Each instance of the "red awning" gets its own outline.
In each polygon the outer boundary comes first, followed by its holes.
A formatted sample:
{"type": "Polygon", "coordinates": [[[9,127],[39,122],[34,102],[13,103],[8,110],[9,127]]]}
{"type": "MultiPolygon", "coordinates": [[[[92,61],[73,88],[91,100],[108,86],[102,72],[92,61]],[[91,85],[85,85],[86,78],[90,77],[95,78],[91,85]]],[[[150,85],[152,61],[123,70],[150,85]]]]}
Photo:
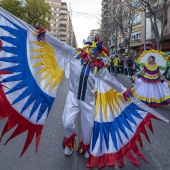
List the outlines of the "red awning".
{"type": "MultiPolygon", "coordinates": [[[[156,49],[156,44],[148,44],[150,43],[146,44],[146,50],[155,49],[156,49]]],[[[144,44],[141,44],[141,51],[145,50],[144,49],[144,44]]]]}
{"type": "Polygon", "coordinates": [[[163,41],[162,44],[162,49],[165,50],[169,50],[170,48],[170,40],[166,41],[163,41]]]}

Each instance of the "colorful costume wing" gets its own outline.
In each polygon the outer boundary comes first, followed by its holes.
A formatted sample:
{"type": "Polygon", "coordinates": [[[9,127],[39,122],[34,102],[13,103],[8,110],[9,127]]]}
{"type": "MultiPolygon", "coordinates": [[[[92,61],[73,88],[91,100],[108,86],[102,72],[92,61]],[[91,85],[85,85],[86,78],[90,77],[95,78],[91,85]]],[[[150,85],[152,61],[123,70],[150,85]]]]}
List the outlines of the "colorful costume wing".
{"type": "Polygon", "coordinates": [[[66,63],[68,58],[75,50],[71,47],[55,39],[46,32],[46,37],[44,42],[37,42],[37,38],[35,35],[35,29],[29,25],[1,8],[0,9],[0,40],[1,44],[0,53],[0,120],[8,116],[8,120],[1,135],[2,140],[3,135],[17,125],[17,127],[7,142],[16,136],[26,131],[28,131],[26,142],[21,155],[24,153],[30,144],[35,134],[36,136],[36,150],[37,150],[43,126],[48,116],[53,103],[61,80],[63,75],[66,63]]]}
{"type": "Polygon", "coordinates": [[[123,166],[124,162],[124,156],[130,160],[133,163],[139,167],[139,163],[136,158],[132,155],[131,151],[132,151],[144,160],[146,161],[145,157],[141,153],[136,144],[136,141],[138,141],[142,147],[142,141],[140,135],[140,133],[144,134],[148,141],[149,138],[145,129],[145,125],[149,127],[152,132],[153,132],[151,121],[151,118],[167,122],[169,121],[152,109],[148,107],[137,99],[133,97],[130,102],[126,103],[123,98],[121,94],[116,91],[112,89],[106,84],[99,80],[98,83],[98,90],[96,104],[96,110],[94,126],[91,142],[90,149],[90,155],[88,163],[85,165],[90,168],[91,168],[97,165],[99,169],[107,166],[115,166],[115,163],[118,162],[119,166],[123,166]]]}
{"type": "Polygon", "coordinates": [[[144,51],[143,52],[140,56],[137,61],[138,65],[143,66],[144,66],[144,64],[148,62],[148,58],[149,56],[153,56],[155,57],[155,61],[158,66],[159,64],[159,66],[161,73],[164,73],[166,69],[167,58],[167,54],[163,52],[156,50],[150,49],[152,50],[144,51]]]}

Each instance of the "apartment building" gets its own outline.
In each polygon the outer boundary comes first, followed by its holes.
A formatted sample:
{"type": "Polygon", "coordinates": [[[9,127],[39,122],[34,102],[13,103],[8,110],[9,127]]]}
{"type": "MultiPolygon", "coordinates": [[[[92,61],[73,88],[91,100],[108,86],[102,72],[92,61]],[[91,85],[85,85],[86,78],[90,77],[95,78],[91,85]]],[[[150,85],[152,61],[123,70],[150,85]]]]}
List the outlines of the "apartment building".
{"type": "MultiPolygon", "coordinates": [[[[134,5],[137,9],[134,16],[133,24],[132,29],[130,46],[131,50],[130,51],[133,57],[134,56],[139,56],[141,53],[141,48],[144,46],[141,44],[144,44],[145,38],[144,39],[145,31],[145,12],[140,8],[140,4],[139,3],[135,3],[134,5]]],[[[148,19],[147,21],[149,21],[148,19]]],[[[125,52],[126,54],[126,51],[125,52]]]]}
{"type": "MultiPolygon", "coordinates": [[[[141,52],[141,49],[143,46],[145,38],[144,39],[145,31],[145,13],[141,8],[140,3],[139,5],[138,1],[134,1],[132,4],[133,7],[135,8],[133,18],[132,31],[130,37],[130,55],[133,56],[139,56],[141,52]]],[[[119,53],[121,55],[127,55],[128,51],[127,44],[123,37],[123,36],[120,30],[118,30],[118,34],[117,49],[117,53],[119,53]]],[[[125,32],[127,37],[129,36],[129,29],[127,26],[124,31],[125,32]]],[[[112,43],[110,47],[114,48],[114,45],[112,40],[112,43]]],[[[147,21],[149,21],[148,19],[147,21]]],[[[113,51],[114,53],[114,50],[113,51]]]]}
{"type": "MultiPolygon", "coordinates": [[[[133,17],[133,23],[131,36],[130,41],[130,50],[131,56],[139,56],[144,49],[144,41],[146,44],[146,48],[147,50],[152,49],[156,49],[156,42],[152,27],[151,25],[150,18],[148,18],[147,13],[149,11],[146,11],[146,15],[145,17],[145,12],[142,7],[141,9],[140,3],[136,0],[132,2],[132,7],[133,5],[136,9],[135,13],[133,17]],[[146,43],[145,40],[145,35],[146,37],[146,43]],[[146,20],[146,25],[145,22],[145,18],[146,20]],[[146,32],[145,34],[145,30],[146,28],[146,32]]],[[[119,53],[121,55],[127,55],[128,50],[126,41],[125,40],[120,30],[117,30],[117,34],[111,34],[109,27],[111,21],[111,17],[109,12],[112,7],[111,4],[114,0],[102,0],[102,17],[101,32],[104,32],[105,36],[105,40],[107,41],[107,46],[111,49],[109,50],[111,54],[119,53]],[[115,40],[116,35],[118,35],[117,42],[117,44],[115,40]]],[[[170,7],[168,8],[167,17],[167,22],[164,29],[163,36],[161,44],[162,50],[168,53],[170,52],[170,7]]],[[[157,20],[157,24],[159,29],[160,34],[161,33],[164,11],[163,7],[159,6],[161,7],[156,11],[157,20]]],[[[160,1],[156,0],[153,0],[153,3],[157,4],[160,1]]],[[[127,36],[129,35],[129,31],[127,28],[126,34],[127,36]]],[[[167,1],[167,6],[169,6],[170,4],[170,0],[167,1]]],[[[124,1],[121,2],[124,3],[124,1]]]]}
{"type": "MultiPolygon", "coordinates": [[[[167,0],[166,4],[167,8],[167,14],[166,12],[167,18],[167,19],[164,27],[162,39],[161,44],[162,51],[166,52],[167,54],[170,53],[170,0],[167,0]]],[[[165,11],[164,10],[163,6],[159,5],[158,5],[159,7],[156,12],[157,20],[157,24],[159,27],[159,34],[161,34],[163,25],[163,19],[165,11]]],[[[148,40],[150,44],[156,48],[155,39],[155,37],[152,30],[151,31],[149,35],[147,35],[148,37],[147,42],[148,40]]],[[[161,3],[161,1],[156,0],[152,1],[156,4],[161,3]]]]}
{"type": "Polygon", "coordinates": [[[51,35],[52,35],[57,38],[58,38],[59,29],[60,19],[60,12],[61,4],[61,0],[44,0],[44,2],[48,3],[50,5],[51,9],[52,19],[51,17],[50,26],[51,30],[49,31],[51,35]]]}
{"type": "Polygon", "coordinates": [[[92,29],[90,32],[90,34],[87,39],[87,41],[90,41],[95,39],[95,37],[100,37],[100,29],[92,29]]]}
{"type": "Polygon", "coordinates": [[[77,46],[75,33],[74,32],[72,24],[72,21],[70,17],[68,9],[67,4],[66,2],[62,2],[61,0],[43,0],[51,6],[51,8],[52,18],[50,22],[50,26],[51,30],[50,29],[50,34],[57,38],[63,42],[66,43],[71,46],[75,47],[77,46]]]}
{"type": "MultiPolygon", "coordinates": [[[[163,51],[167,52],[165,53],[170,53],[170,6],[167,11],[167,22],[165,26],[163,37],[162,43],[162,47],[163,51]]],[[[160,10],[161,15],[163,15],[163,11],[160,10]]],[[[170,0],[168,1],[168,5],[170,5],[170,0]]]]}
{"type": "Polygon", "coordinates": [[[110,16],[109,12],[110,8],[110,1],[108,0],[102,0],[102,7],[101,11],[102,9],[101,19],[102,17],[101,22],[101,28],[100,32],[101,34],[101,38],[104,42],[104,45],[107,49],[109,46],[109,44],[108,44],[110,36],[110,26],[109,24],[110,20],[110,16]]]}

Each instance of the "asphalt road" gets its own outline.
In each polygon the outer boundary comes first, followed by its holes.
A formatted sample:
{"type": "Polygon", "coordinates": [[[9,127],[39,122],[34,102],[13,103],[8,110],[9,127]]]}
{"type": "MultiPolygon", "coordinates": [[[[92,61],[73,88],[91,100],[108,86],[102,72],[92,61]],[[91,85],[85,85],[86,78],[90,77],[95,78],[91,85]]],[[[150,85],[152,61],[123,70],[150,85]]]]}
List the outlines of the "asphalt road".
{"type": "MultiPolygon", "coordinates": [[[[13,131],[13,130],[6,134],[3,139],[0,145],[0,170],[86,170],[85,164],[87,160],[83,155],[76,155],[75,153],[68,157],[64,156],[62,146],[62,140],[63,136],[62,131],[62,124],[61,119],[66,97],[67,94],[68,80],[64,79],[61,84],[59,92],[51,111],[50,115],[44,127],[39,147],[38,153],[35,153],[35,139],[31,144],[25,154],[20,158],[19,157],[23,147],[27,133],[25,133],[17,137],[10,141],[7,145],[3,146],[3,145],[13,131]]],[[[125,159],[125,164],[121,169],[117,166],[110,168],[102,168],[105,170],[144,170],[170,170],[170,125],[159,121],[153,120],[154,134],[153,136],[150,131],[148,131],[149,137],[150,135],[151,145],[143,136],[143,142],[144,146],[141,151],[145,156],[148,162],[148,164],[139,158],[137,158],[141,164],[140,168],[135,166],[125,159]]],[[[166,106],[166,107],[155,109],[156,110],[170,120],[170,106],[166,106]]],[[[129,88],[132,86],[129,79],[122,75],[118,75],[117,78],[123,85],[129,88]]],[[[78,144],[81,133],[79,117],[77,117],[76,122],[77,143],[78,144]]],[[[0,121],[0,133],[5,125],[6,119],[0,121]]],[[[92,169],[97,170],[97,168],[92,169]]]]}

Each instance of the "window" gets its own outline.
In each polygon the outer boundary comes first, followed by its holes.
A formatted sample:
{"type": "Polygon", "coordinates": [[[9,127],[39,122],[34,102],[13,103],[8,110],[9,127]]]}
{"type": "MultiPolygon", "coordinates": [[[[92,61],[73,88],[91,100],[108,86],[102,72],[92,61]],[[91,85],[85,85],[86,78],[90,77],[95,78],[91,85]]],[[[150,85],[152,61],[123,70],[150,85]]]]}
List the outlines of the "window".
{"type": "Polygon", "coordinates": [[[135,32],[131,34],[131,42],[138,41],[142,40],[141,39],[141,31],[137,31],[139,32],[135,32]]]}
{"type": "Polygon", "coordinates": [[[66,19],[67,17],[67,15],[60,15],[61,18],[66,19]]]}
{"type": "Polygon", "coordinates": [[[51,24],[51,26],[54,26],[54,24],[51,24]]]}
{"type": "Polygon", "coordinates": [[[66,24],[60,24],[61,29],[62,28],[66,28],[66,24]]]}
{"type": "Polygon", "coordinates": [[[54,7],[51,7],[51,10],[54,10],[54,7]]]}
{"type": "Polygon", "coordinates": [[[67,13],[67,11],[65,10],[61,10],[62,13],[67,13]]]}
{"type": "Polygon", "coordinates": [[[61,3],[54,2],[46,1],[47,2],[50,4],[55,5],[61,6],[61,3]]]}
{"type": "Polygon", "coordinates": [[[61,5],[61,7],[67,8],[67,6],[65,5],[61,5]]]}
{"type": "Polygon", "coordinates": [[[141,13],[139,13],[135,15],[133,21],[134,26],[135,25],[140,23],[141,21],[141,13]]]}
{"type": "Polygon", "coordinates": [[[56,21],[59,21],[59,19],[56,19],[56,21]]]}

